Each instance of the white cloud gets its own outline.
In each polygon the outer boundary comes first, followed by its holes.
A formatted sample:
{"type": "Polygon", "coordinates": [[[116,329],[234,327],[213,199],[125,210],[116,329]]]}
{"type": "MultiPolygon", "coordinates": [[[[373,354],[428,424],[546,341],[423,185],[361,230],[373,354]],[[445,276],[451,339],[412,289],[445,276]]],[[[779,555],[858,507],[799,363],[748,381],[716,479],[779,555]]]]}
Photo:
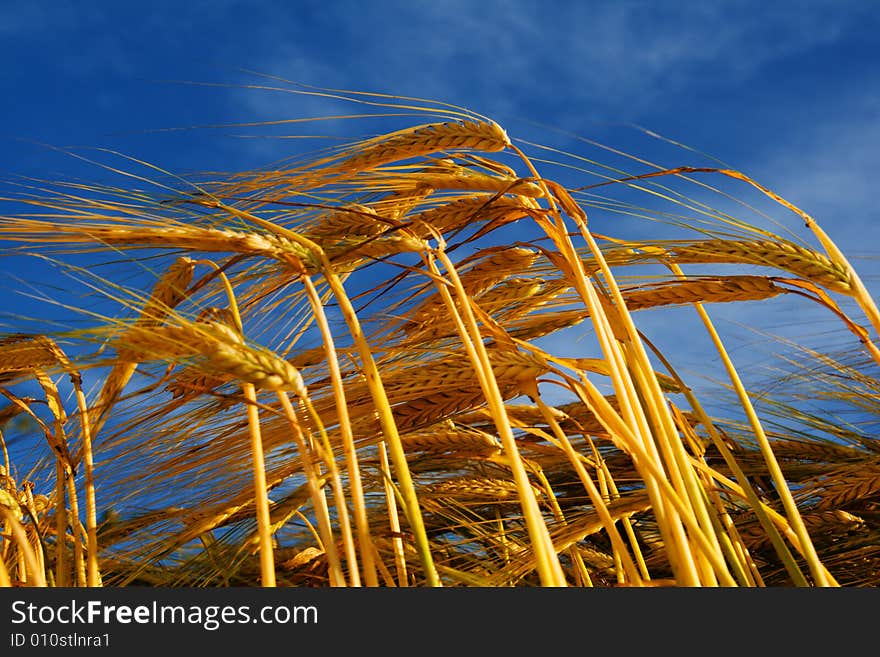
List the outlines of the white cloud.
{"type": "Polygon", "coordinates": [[[813,3],[807,11],[793,6],[764,6],[757,3],[658,5],[636,2],[600,3],[559,2],[548,5],[532,2],[446,2],[385,2],[367,6],[345,2],[328,4],[314,35],[302,29],[289,30],[294,17],[282,14],[276,24],[262,26],[260,34],[254,35],[254,67],[300,81],[421,96],[469,104],[475,111],[523,116],[525,107],[546,106],[569,120],[597,113],[606,117],[634,117],[643,111],[661,108],[693,86],[718,87],[742,83],[768,63],[837,41],[866,11],[858,4],[813,3]]]}

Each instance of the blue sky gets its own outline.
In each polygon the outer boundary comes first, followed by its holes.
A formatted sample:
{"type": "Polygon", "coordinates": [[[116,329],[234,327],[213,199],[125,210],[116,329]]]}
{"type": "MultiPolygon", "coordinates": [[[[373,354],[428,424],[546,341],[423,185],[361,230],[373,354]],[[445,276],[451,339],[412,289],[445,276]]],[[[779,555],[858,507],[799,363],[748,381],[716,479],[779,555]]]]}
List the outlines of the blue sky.
{"type": "MultiPolygon", "coordinates": [[[[814,215],[853,260],[871,289],[878,293],[877,261],[856,257],[877,253],[878,220],[873,179],[880,166],[880,70],[877,43],[880,9],[870,2],[551,2],[507,1],[243,2],[231,0],[175,2],[0,2],[0,96],[4,99],[0,129],[0,176],[101,177],[100,171],[38,145],[112,148],[173,171],[241,168],[263,164],[285,155],[292,141],[236,138],[241,128],[157,132],[153,130],[235,122],[279,120],[336,111],[338,106],[318,99],[242,87],[267,82],[244,69],[314,85],[424,97],[461,105],[494,118],[513,136],[560,138],[549,131],[541,133],[530,121],[557,127],[670,166],[691,163],[692,157],[627,126],[637,124],[709,154],[750,175],[814,215]],[[219,86],[180,84],[172,80],[219,86]]],[[[29,275],[18,260],[1,259],[0,287],[7,289],[13,276],[29,275]]],[[[657,333],[674,335],[676,313],[658,319],[657,333]]],[[[750,323],[753,317],[738,310],[728,321],[750,323]]],[[[800,224],[782,211],[778,215],[796,229],[800,224]]]]}
{"type": "MultiPolygon", "coordinates": [[[[302,98],[234,89],[193,88],[161,82],[170,79],[222,83],[261,82],[236,70],[248,69],[316,85],[421,96],[460,104],[496,118],[515,133],[518,119],[540,121],[600,140],[618,124],[634,121],[763,177],[806,204],[835,204],[851,195],[863,201],[867,168],[876,163],[878,92],[880,85],[876,41],[880,12],[867,2],[741,2],[708,3],[463,1],[291,2],[72,2],[0,2],[0,50],[3,56],[4,135],[58,144],[125,146],[177,166],[202,165],[205,153],[168,152],[162,137],[132,134],[144,129],[298,116],[320,108],[302,98]],[[844,189],[826,196],[815,183],[829,178],[844,189]]],[[[45,166],[45,152],[6,143],[0,164],[4,171],[39,170],[45,166]]]]}

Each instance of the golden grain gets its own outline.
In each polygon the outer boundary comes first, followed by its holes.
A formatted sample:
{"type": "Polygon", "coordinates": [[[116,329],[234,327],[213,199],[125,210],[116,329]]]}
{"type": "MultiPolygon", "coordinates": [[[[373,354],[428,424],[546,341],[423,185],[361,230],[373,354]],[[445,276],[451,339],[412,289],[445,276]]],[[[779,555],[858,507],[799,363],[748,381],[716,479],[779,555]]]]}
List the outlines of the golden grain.
{"type": "MultiPolygon", "coordinates": [[[[506,479],[483,477],[458,477],[431,484],[427,484],[424,488],[426,494],[431,497],[445,497],[454,498],[459,501],[477,501],[516,500],[518,496],[516,485],[511,481],[506,479]]],[[[534,494],[539,497],[543,495],[543,491],[536,486],[532,486],[534,494]]]]}
{"type": "Polygon", "coordinates": [[[787,291],[766,277],[741,275],[722,277],[702,277],[684,281],[672,281],[654,284],[637,289],[622,289],[623,297],[629,310],[637,310],[660,306],[699,303],[724,303],[767,299],[787,291]]]}
{"type": "Polygon", "coordinates": [[[17,334],[0,339],[0,382],[16,374],[30,372],[36,369],[48,368],[64,362],[63,355],[54,341],[47,337],[39,335],[35,336],[21,334],[17,334]]]}
{"type": "Polygon", "coordinates": [[[304,382],[300,373],[290,363],[267,350],[246,345],[241,337],[231,328],[223,324],[213,322],[200,325],[151,327],[148,331],[136,326],[126,332],[122,339],[126,348],[133,348],[152,358],[176,360],[195,356],[192,366],[213,375],[231,375],[260,389],[279,391],[291,391],[304,398],[307,394],[304,382]]]}
{"type": "Polygon", "coordinates": [[[511,222],[528,215],[529,209],[516,199],[507,197],[497,198],[493,195],[472,195],[424,211],[411,217],[409,223],[418,234],[427,236],[425,229],[419,227],[426,226],[442,234],[471,225],[484,224],[500,225],[511,222]]]}
{"type": "Polygon", "coordinates": [[[457,426],[450,422],[444,422],[426,428],[419,432],[406,434],[401,437],[404,446],[407,451],[446,452],[473,454],[483,454],[499,452],[501,448],[500,442],[493,436],[485,432],[470,428],[457,426]]]}
{"type": "Polygon", "coordinates": [[[845,268],[831,261],[827,256],[807,248],[787,242],[762,240],[708,240],[688,244],[670,249],[670,253],[677,263],[737,263],[768,266],[784,270],[833,290],[847,294],[852,292],[849,272],[845,268]]]}
{"type": "Polygon", "coordinates": [[[346,158],[334,166],[333,170],[350,175],[362,171],[369,170],[388,163],[454,149],[470,149],[490,152],[501,151],[509,145],[509,140],[505,132],[498,124],[491,122],[462,121],[427,124],[404,130],[359,144],[354,149],[354,154],[346,158]]]}

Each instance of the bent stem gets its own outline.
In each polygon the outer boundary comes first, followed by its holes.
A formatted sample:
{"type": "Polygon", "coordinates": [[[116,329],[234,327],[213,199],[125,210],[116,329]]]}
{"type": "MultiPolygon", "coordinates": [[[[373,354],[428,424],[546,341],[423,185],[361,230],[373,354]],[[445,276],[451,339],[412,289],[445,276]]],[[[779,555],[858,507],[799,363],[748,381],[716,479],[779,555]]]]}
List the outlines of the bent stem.
{"type": "MultiPolygon", "coordinates": [[[[254,500],[258,531],[261,578],[261,586],[269,588],[276,586],[276,579],[272,533],[264,455],[259,415],[254,384],[242,382],[241,387],[246,409],[251,450],[255,500],[254,500]]],[[[214,262],[204,260],[199,262],[209,265],[217,271],[225,289],[234,321],[239,335],[243,336],[243,327],[234,292],[227,276],[214,262]]]]}
{"type": "Polygon", "coordinates": [[[263,587],[276,587],[276,580],[271,525],[263,449],[258,408],[256,404],[256,395],[254,386],[250,383],[242,382],[241,387],[246,406],[251,449],[255,499],[255,505],[258,527],[261,581],[263,587]]]}
{"type": "Polygon", "coordinates": [[[399,588],[409,586],[405,552],[402,537],[395,491],[391,476],[386,445],[384,441],[380,441],[377,447],[378,451],[380,471],[383,475],[384,492],[388,514],[389,526],[392,537],[392,543],[399,588]]]}
{"type": "Polygon", "coordinates": [[[320,261],[321,269],[339,305],[341,312],[358,351],[367,385],[374,403],[382,431],[389,448],[391,459],[399,482],[405,512],[412,529],[417,551],[421,559],[428,585],[433,587],[442,586],[435,566],[416,491],[399,433],[381,377],[370,347],[361,327],[355,310],[338,275],[323,249],[316,243],[292,231],[249,213],[234,208],[216,199],[211,199],[211,204],[247,222],[252,223],[308,249],[320,261]]]}
{"type": "Polygon", "coordinates": [[[337,550],[325,495],[312,459],[312,451],[306,440],[292,404],[286,392],[277,392],[283,410],[292,430],[299,451],[307,486],[317,520],[319,540],[327,557],[330,581],[333,586],[345,586],[345,580],[337,550]]]}
{"type": "MultiPolygon", "coordinates": [[[[353,510],[363,566],[365,579],[367,586],[378,586],[378,581],[363,489],[357,456],[342,379],[331,330],[319,296],[309,276],[304,274],[301,278],[324,342],[336,405],[338,421],[341,432],[351,491],[353,510]]],[[[353,578],[357,571],[353,569],[353,578]]]]}
{"type": "MultiPolygon", "coordinates": [[[[817,553],[780,467],[755,409],[736,369],[731,360],[715,327],[701,303],[695,303],[694,306],[723,362],[726,371],[748,420],[756,439],[772,480],[785,510],[788,520],[800,542],[806,560],[816,584],[824,587],[836,585],[820,561],[817,553]]],[[[677,264],[671,262],[667,265],[679,278],[685,278],[684,273],[677,264]]]]}
{"type": "Polygon", "coordinates": [[[742,407],[746,414],[775,487],[785,510],[787,518],[801,545],[804,557],[808,564],[816,585],[824,587],[837,585],[822,565],[781,469],[748,394],[715,328],[702,305],[698,303],[695,307],[707,330],[721,358],[742,407]]]}
{"type": "Polygon", "coordinates": [[[388,445],[392,462],[398,479],[407,519],[412,528],[417,550],[421,559],[428,585],[434,587],[442,586],[435,567],[414,483],[406,460],[406,456],[384,387],[381,381],[381,377],[353,307],[330,263],[322,251],[322,256],[325,261],[325,274],[332,289],[360,354],[365,377],[375,404],[383,434],[388,445]]]}
{"type": "Polygon", "coordinates": [[[505,409],[503,400],[478,326],[470,305],[468,297],[455,268],[443,249],[438,247],[435,255],[443,263],[456,294],[461,301],[464,319],[460,316],[455,303],[445,284],[439,283],[440,275],[432,258],[425,254],[424,259],[438,282],[437,287],[456,325],[464,346],[473,365],[503,445],[514,479],[530,538],[535,551],[537,569],[543,586],[566,587],[565,577],[546,525],[544,521],[515,440],[505,409]]]}
{"type": "Polygon", "coordinates": [[[350,585],[357,588],[361,585],[358,569],[357,555],[352,534],[348,511],[341,479],[327,432],[318,414],[308,397],[302,397],[301,401],[306,408],[322,439],[322,449],[318,450],[327,466],[337,510],[343,549],[349,565],[350,585]]]}
{"type": "Polygon", "coordinates": [[[11,511],[5,506],[0,505],[0,511],[14,542],[17,546],[21,560],[26,566],[26,571],[19,574],[19,580],[33,582],[33,586],[42,587],[47,586],[44,572],[39,568],[38,558],[29,542],[25,531],[21,524],[11,511]],[[24,573],[30,573],[30,578],[24,573]]]}
{"type": "MultiPolygon", "coordinates": [[[[741,482],[742,497],[744,496],[770,540],[778,556],[796,585],[807,586],[807,581],[776,525],[767,514],[765,507],[749,480],[701,404],[692,391],[688,388],[663,354],[657,349],[652,350],[678,384],[689,404],[727,465],[735,476],[737,482],[741,482]]],[[[753,561],[749,557],[748,562],[756,577],[760,579],[753,561]]],[[[731,523],[731,528],[736,531],[731,523]]]]}
{"type": "Polygon", "coordinates": [[[644,479],[653,478],[657,483],[659,494],[679,515],[683,525],[687,529],[718,577],[721,584],[726,586],[735,585],[735,581],[709,539],[698,525],[693,515],[688,512],[688,507],[666,478],[662,470],[662,465],[651,459],[644,445],[634,437],[631,429],[610,405],[608,401],[585,376],[578,380],[565,377],[572,390],[607,430],[612,441],[632,458],[634,464],[644,479]]]}
{"type": "Polygon", "coordinates": [[[88,407],[85,396],[82,390],[80,373],[71,372],[69,376],[74,386],[80,418],[86,504],[87,572],[86,583],[88,587],[97,587],[101,585],[101,581],[98,563],[97,521],[97,512],[94,476],[94,464],[88,407]]]}
{"type": "Polygon", "coordinates": [[[593,506],[603,525],[609,537],[614,548],[615,556],[619,559],[628,581],[637,586],[642,584],[641,575],[625,543],[622,538],[602,496],[586,469],[578,454],[541,397],[535,382],[531,391],[527,391],[538,407],[544,419],[550,427],[589,496],[593,506]]]}

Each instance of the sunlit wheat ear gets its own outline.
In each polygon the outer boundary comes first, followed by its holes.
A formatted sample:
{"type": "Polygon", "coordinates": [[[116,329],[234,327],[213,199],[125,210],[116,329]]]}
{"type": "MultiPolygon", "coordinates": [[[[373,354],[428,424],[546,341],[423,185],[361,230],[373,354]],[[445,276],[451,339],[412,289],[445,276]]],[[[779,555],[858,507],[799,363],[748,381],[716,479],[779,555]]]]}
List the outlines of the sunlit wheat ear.
{"type": "Polygon", "coordinates": [[[417,187],[422,186],[437,190],[458,190],[475,192],[488,191],[504,194],[512,194],[532,198],[539,198],[544,194],[540,186],[531,181],[508,176],[495,176],[473,171],[462,167],[454,167],[442,168],[438,167],[433,169],[408,174],[405,180],[413,182],[417,187]]]}
{"type": "MultiPolygon", "coordinates": [[[[395,403],[392,411],[401,429],[411,429],[434,423],[483,406],[485,399],[472,369],[466,360],[454,358],[433,361],[406,371],[406,375],[398,377],[389,384],[389,396],[395,403]]],[[[521,393],[521,382],[531,380],[547,371],[547,364],[531,354],[520,352],[498,352],[491,354],[492,368],[497,379],[502,397],[509,399],[521,393]]]]}
{"type": "MultiPolygon", "coordinates": [[[[505,407],[505,412],[512,426],[520,428],[541,425],[544,421],[543,415],[537,406],[529,404],[507,403],[505,407]]],[[[491,425],[492,419],[487,409],[483,408],[465,413],[456,418],[456,423],[484,430],[491,425]]],[[[551,408],[551,413],[560,421],[566,417],[565,413],[551,408]]]]}
{"type": "Polygon", "coordinates": [[[435,192],[432,188],[422,185],[416,185],[415,187],[399,189],[395,189],[375,204],[376,211],[380,213],[387,220],[394,222],[399,222],[426,201],[435,192]]]}
{"type": "Polygon", "coordinates": [[[585,310],[565,310],[559,311],[533,314],[516,320],[507,327],[508,332],[513,336],[519,339],[534,340],[564,329],[576,326],[589,317],[589,312],[585,310]]]}
{"type": "Polygon", "coordinates": [[[54,341],[44,336],[35,336],[20,334],[0,339],[0,382],[19,374],[26,373],[38,368],[43,369],[59,366],[61,353],[54,341]]]}
{"type": "Polygon", "coordinates": [[[773,451],[781,458],[790,458],[801,462],[806,461],[814,461],[834,463],[844,463],[850,461],[862,461],[865,457],[864,451],[849,446],[828,442],[816,442],[804,440],[797,440],[775,439],[772,443],[773,451]]]}
{"type": "MultiPolygon", "coordinates": [[[[545,288],[542,279],[523,277],[512,277],[474,296],[474,302],[484,311],[508,327],[513,327],[513,321],[518,317],[528,313],[545,302],[554,293],[544,294],[545,288]]],[[[419,325],[410,327],[410,333],[403,344],[413,345],[439,339],[452,337],[455,331],[451,319],[438,310],[431,314],[421,313],[423,318],[419,325]]]]}
{"type": "MultiPolygon", "coordinates": [[[[186,298],[188,287],[192,281],[196,262],[189,257],[183,256],[177,259],[159,279],[155,285],[151,295],[144,305],[136,321],[136,326],[142,329],[160,325],[170,310],[172,310],[186,298]]],[[[97,435],[110,410],[111,406],[115,403],[137,367],[133,354],[127,353],[123,347],[118,352],[119,362],[115,363],[106,377],[95,405],[96,411],[93,420],[93,438],[97,435]]]]}
{"type": "Polygon", "coordinates": [[[531,300],[537,298],[547,298],[542,294],[545,288],[543,279],[535,277],[512,277],[475,296],[476,303],[482,308],[491,314],[497,312],[503,315],[505,320],[509,320],[520,314],[529,310],[532,305],[531,300]]]}
{"type": "Polygon", "coordinates": [[[335,261],[343,257],[365,257],[377,259],[384,258],[396,254],[418,252],[424,250],[427,246],[424,240],[402,234],[391,235],[365,239],[357,238],[350,240],[342,240],[327,250],[327,254],[330,259],[335,261]]]}
{"type": "Polygon", "coordinates": [[[315,221],[304,227],[303,233],[309,238],[320,243],[324,239],[339,240],[347,235],[372,236],[379,234],[389,227],[383,222],[377,210],[369,206],[358,204],[352,204],[337,211],[323,214],[315,221]]]}
{"type": "Polygon", "coordinates": [[[503,129],[495,122],[483,122],[464,121],[427,124],[382,136],[356,145],[353,149],[354,153],[331,167],[331,171],[349,174],[369,170],[388,163],[455,149],[470,149],[489,152],[501,151],[509,145],[509,140],[503,129]]]}
{"type": "Polygon", "coordinates": [[[229,374],[260,389],[279,391],[290,391],[301,397],[305,397],[307,393],[301,373],[288,362],[267,350],[247,345],[234,330],[222,324],[210,323],[201,325],[152,327],[148,330],[136,326],[128,330],[122,338],[125,348],[140,352],[146,358],[170,359],[174,360],[195,357],[192,366],[211,374],[229,374]]]}
{"type": "Polygon", "coordinates": [[[852,514],[840,509],[804,513],[804,522],[815,535],[842,533],[862,528],[865,524],[865,520],[857,515],[852,514]]]}
{"type": "Polygon", "coordinates": [[[623,289],[622,291],[627,307],[631,310],[636,310],[661,306],[694,303],[724,303],[767,299],[788,291],[766,277],[741,275],[722,277],[702,277],[681,282],[673,281],[647,285],[639,289],[623,289]]]}
{"type": "Polygon", "coordinates": [[[176,370],[164,388],[175,398],[196,396],[200,394],[207,394],[224,384],[228,383],[234,378],[231,374],[209,373],[195,367],[184,366],[176,370]]]}
{"type": "MultiPolygon", "coordinates": [[[[866,522],[863,518],[840,509],[805,512],[803,518],[805,524],[813,535],[840,541],[847,533],[864,528],[866,522]]],[[[758,524],[753,521],[743,521],[740,531],[744,541],[752,548],[766,547],[769,542],[767,535],[758,524]]]]}
{"type": "MultiPolygon", "coordinates": [[[[666,306],[699,303],[727,303],[768,299],[791,291],[778,285],[768,277],[740,275],[721,277],[701,277],[683,281],[665,281],[621,290],[628,310],[635,311],[666,306]]],[[[521,339],[535,339],[579,324],[589,317],[589,310],[553,310],[547,312],[535,313],[519,319],[511,316],[509,327],[510,334],[521,339]]]]}
{"type": "MultiPolygon", "coordinates": [[[[442,391],[411,399],[393,407],[394,418],[401,429],[408,429],[434,423],[454,416],[459,413],[471,410],[485,405],[485,398],[478,386],[472,384],[453,391],[442,391]]],[[[516,395],[516,388],[508,387],[508,398],[516,395]]]]}
{"type": "MultiPolygon", "coordinates": [[[[465,291],[471,296],[475,296],[511,275],[525,271],[540,256],[536,250],[519,247],[497,249],[490,249],[483,253],[477,262],[461,272],[460,277],[465,291]]],[[[434,292],[417,306],[409,311],[405,325],[410,331],[425,327],[437,321],[448,321],[448,315],[444,310],[444,303],[439,293],[434,292]]]]}
{"type": "Polygon", "coordinates": [[[195,262],[191,257],[182,256],[177,258],[156,283],[150,296],[143,308],[138,319],[138,323],[147,325],[161,323],[167,315],[169,310],[177,307],[187,296],[187,289],[192,281],[195,268],[195,262]]]}
{"type": "Polygon", "coordinates": [[[460,279],[465,290],[469,295],[474,295],[508,276],[526,271],[539,257],[539,253],[535,250],[518,246],[513,247],[491,247],[482,252],[477,254],[478,259],[476,264],[465,266],[459,262],[460,279]]]}
{"type": "Polygon", "coordinates": [[[852,290],[850,276],[846,268],[832,261],[826,256],[810,249],[786,242],[768,241],[708,240],[671,248],[670,253],[677,263],[737,263],[768,266],[784,270],[843,294],[851,294],[852,290]]]}
{"type": "Polygon", "coordinates": [[[424,429],[419,432],[402,435],[401,439],[408,453],[417,451],[434,452],[449,452],[471,454],[491,454],[500,452],[502,447],[498,439],[486,432],[466,427],[460,427],[451,422],[444,422],[424,429]]]}
{"type": "Polygon", "coordinates": [[[495,376],[501,381],[526,381],[533,380],[549,371],[550,367],[545,359],[531,352],[500,350],[489,351],[491,365],[495,376]]]}
{"type": "MultiPolygon", "coordinates": [[[[583,404],[579,402],[570,402],[556,407],[557,412],[561,414],[560,424],[568,430],[581,431],[592,435],[599,434],[606,434],[607,430],[605,426],[593,412],[583,404]]],[[[619,410],[619,403],[614,395],[609,395],[606,399],[612,409],[619,410]]]]}
{"type": "Polygon", "coordinates": [[[855,502],[871,499],[880,493],[880,464],[868,464],[848,465],[835,467],[816,481],[807,483],[801,495],[811,492],[821,494],[821,499],[817,506],[820,510],[825,510],[847,506],[855,502]]]}
{"type": "Polygon", "coordinates": [[[127,247],[173,248],[207,252],[234,253],[266,257],[285,262],[293,260],[309,265],[313,263],[312,253],[296,243],[273,234],[178,225],[128,224],[121,222],[117,224],[85,221],[78,223],[51,222],[16,218],[3,218],[0,222],[0,233],[14,239],[19,235],[31,233],[31,241],[70,244],[99,244],[127,247]]]}
{"type": "MultiPolygon", "coordinates": [[[[511,480],[483,477],[459,477],[446,480],[425,486],[424,491],[427,496],[438,498],[453,498],[460,501],[489,501],[508,500],[516,502],[518,498],[517,486],[511,480]]],[[[537,498],[543,496],[543,490],[533,485],[533,491],[537,498]]]]}
{"type": "Polygon", "coordinates": [[[533,210],[515,198],[504,197],[498,198],[493,195],[478,195],[463,198],[426,210],[410,217],[408,222],[419,235],[426,236],[430,234],[429,228],[442,233],[456,230],[470,225],[485,224],[499,225],[517,220],[528,215],[533,210]]]}

